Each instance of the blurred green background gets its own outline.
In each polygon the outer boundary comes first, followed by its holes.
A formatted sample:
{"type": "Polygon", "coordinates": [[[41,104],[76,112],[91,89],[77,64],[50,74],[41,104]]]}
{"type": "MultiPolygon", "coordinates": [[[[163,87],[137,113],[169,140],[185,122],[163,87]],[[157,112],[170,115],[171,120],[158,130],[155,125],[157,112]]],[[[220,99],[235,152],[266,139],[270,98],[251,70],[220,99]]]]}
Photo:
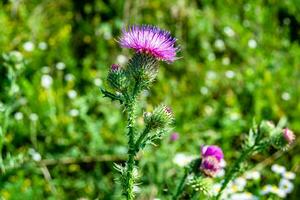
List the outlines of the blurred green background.
{"type": "MultiPolygon", "coordinates": [[[[176,117],[174,130],[180,134],[180,139],[171,143],[168,136],[156,147],[147,148],[140,156],[141,181],[139,199],[168,199],[167,194],[173,190],[176,178],[182,174],[183,169],[175,165],[172,160],[176,153],[183,152],[193,155],[200,155],[200,146],[204,144],[217,144],[223,148],[228,166],[236,157],[241,147],[241,142],[254,120],[259,121],[264,119],[276,121],[286,116],[289,126],[297,135],[300,131],[300,2],[296,0],[281,1],[277,0],[254,1],[232,0],[225,1],[193,0],[72,0],[2,0],[0,4],[0,53],[4,55],[12,51],[20,51],[24,58],[23,68],[16,79],[16,91],[13,98],[8,98],[5,58],[1,58],[0,69],[0,107],[8,104],[12,111],[7,117],[2,153],[8,167],[2,171],[0,178],[0,195],[2,199],[121,199],[120,185],[114,183],[119,174],[113,169],[114,163],[123,163],[126,159],[126,144],[124,116],[121,107],[116,103],[102,97],[100,87],[106,87],[106,76],[110,65],[114,63],[124,64],[133,53],[120,48],[116,41],[123,27],[132,24],[153,24],[170,31],[178,40],[181,50],[179,54],[180,59],[171,65],[161,63],[159,76],[151,91],[142,94],[140,112],[164,102],[172,107],[176,117]]],[[[271,157],[272,163],[277,163],[296,173],[297,177],[294,181],[294,191],[285,199],[298,199],[300,192],[299,166],[300,160],[299,139],[289,152],[271,157]]],[[[266,164],[261,171],[262,175],[261,185],[279,182],[270,169],[271,164],[266,164]]],[[[252,158],[250,165],[263,161],[275,153],[275,148],[252,158]]],[[[142,123],[142,117],[137,122],[142,123]]]]}

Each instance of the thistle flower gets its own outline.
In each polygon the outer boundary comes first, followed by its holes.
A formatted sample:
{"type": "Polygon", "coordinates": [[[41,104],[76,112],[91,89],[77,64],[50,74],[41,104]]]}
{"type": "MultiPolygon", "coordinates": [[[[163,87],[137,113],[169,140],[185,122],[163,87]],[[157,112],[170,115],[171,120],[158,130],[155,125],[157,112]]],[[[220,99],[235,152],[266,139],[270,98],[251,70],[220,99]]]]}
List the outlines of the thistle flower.
{"type": "Polygon", "coordinates": [[[203,146],[201,150],[202,155],[202,159],[200,167],[200,170],[206,175],[210,177],[214,177],[222,167],[221,162],[222,158],[223,160],[224,155],[222,151],[218,146],[212,145],[210,146],[203,146]]]}
{"type": "Polygon", "coordinates": [[[175,45],[176,39],[171,36],[170,32],[162,30],[157,27],[149,25],[144,25],[140,26],[132,26],[127,29],[129,30],[123,29],[122,34],[119,40],[121,47],[126,48],[134,49],[138,53],[148,54],[156,58],[156,59],[168,62],[173,62],[176,58],[176,53],[178,49],[175,45]]]}

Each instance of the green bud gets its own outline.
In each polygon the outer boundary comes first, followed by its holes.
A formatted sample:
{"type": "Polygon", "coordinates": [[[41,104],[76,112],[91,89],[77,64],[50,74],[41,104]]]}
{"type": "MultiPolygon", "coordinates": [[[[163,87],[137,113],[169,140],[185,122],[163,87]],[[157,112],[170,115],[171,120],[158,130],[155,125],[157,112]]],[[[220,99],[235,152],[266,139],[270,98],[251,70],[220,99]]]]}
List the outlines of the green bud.
{"type": "Polygon", "coordinates": [[[190,193],[196,192],[197,193],[201,193],[205,195],[206,196],[212,196],[212,179],[210,178],[204,178],[200,176],[198,177],[193,177],[187,181],[187,191],[190,193]]]}
{"type": "Polygon", "coordinates": [[[165,128],[170,125],[173,121],[173,114],[172,109],[164,105],[162,105],[154,109],[153,113],[146,113],[144,114],[144,118],[146,125],[152,129],[165,128]]]}
{"type": "Polygon", "coordinates": [[[113,64],[108,74],[108,78],[107,79],[110,86],[115,89],[119,91],[123,91],[127,86],[128,85],[127,82],[126,76],[124,71],[119,65],[115,64],[113,64]]]}

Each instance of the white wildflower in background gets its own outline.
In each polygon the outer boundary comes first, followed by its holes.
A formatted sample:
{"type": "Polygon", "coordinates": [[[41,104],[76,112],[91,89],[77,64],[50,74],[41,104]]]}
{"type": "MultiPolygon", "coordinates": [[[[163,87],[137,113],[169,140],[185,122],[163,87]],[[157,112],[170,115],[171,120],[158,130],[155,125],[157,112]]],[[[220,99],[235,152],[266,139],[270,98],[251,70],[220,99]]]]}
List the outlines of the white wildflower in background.
{"type": "Polygon", "coordinates": [[[45,50],[49,47],[48,46],[46,42],[40,42],[38,45],[39,49],[44,50],[45,50]]]}
{"type": "Polygon", "coordinates": [[[244,176],[245,176],[246,179],[252,180],[256,180],[260,179],[261,175],[260,172],[256,171],[247,171],[244,176]]]}
{"type": "Polygon", "coordinates": [[[96,78],[95,80],[94,78],[94,84],[99,87],[102,85],[102,80],[100,78],[96,78]]]}
{"type": "Polygon", "coordinates": [[[67,73],[69,74],[66,74],[64,78],[65,78],[65,80],[69,82],[70,81],[71,81],[75,80],[75,76],[73,74],[67,73]]]}
{"type": "Polygon", "coordinates": [[[292,182],[286,179],[281,179],[279,183],[279,189],[280,189],[286,193],[289,194],[287,193],[291,193],[294,188],[294,186],[292,182]]]}
{"type": "Polygon", "coordinates": [[[31,148],[28,150],[29,156],[30,154],[33,160],[38,162],[39,161],[40,161],[42,157],[41,157],[40,153],[38,153],[35,149],[31,148]]]}
{"type": "Polygon", "coordinates": [[[71,109],[69,112],[69,114],[70,116],[75,117],[79,115],[79,111],[76,109],[71,109]]]}
{"type": "Polygon", "coordinates": [[[49,89],[51,86],[53,82],[53,79],[50,75],[46,74],[47,75],[43,75],[41,78],[41,83],[42,87],[46,88],[44,89],[49,89]]]}
{"type": "Polygon", "coordinates": [[[231,27],[227,26],[226,27],[225,26],[223,30],[225,34],[229,37],[233,37],[235,34],[235,33],[231,27]]]}
{"type": "Polygon", "coordinates": [[[65,63],[61,62],[58,62],[56,65],[56,69],[59,70],[64,70],[66,66],[65,63]]]}
{"type": "Polygon", "coordinates": [[[214,61],[216,58],[215,54],[213,53],[209,53],[208,58],[209,61],[214,61]]]}
{"type": "Polygon", "coordinates": [[[47,66],[45,66],[41,68],[42,73],[46,74],[50,72],[50,68],[47,66]]]}
{"type": "Polygon", "coordinates": [[[234,182],[234,183],[237,187],[239,191],[243,191],[247,183],[247,180],[246,179],[242,177],[239,177],[235,179],[234,182]]]}
{"type": "Polygon", "coordinates": [[[230,64],[231,62],[229,57],[225,57],[223,58],[222,59],[222,64],[226,66],[230,64]]]}
{"type": "Polygon", "coordinates": [[[197,156],[187,155],[183,153],[177,153],[173,159],[173,162],[179,166],[179,167],[183,167],[187,165],[193,160],[196,158],[197,158],[197,156]]]}
{"type": "Polygon", "coordinates": [[[14,94],[18,93],[20,91],[20,87],[16,84],[15,83],[12,87],[12,89],[11,89],[14,94]]]}
{"type": "Polygon", "coordinates": [[[117,59],[118,64],[122,65],[126,63],[127,61],[127,57],[121,54],[119,55],[118,55],[116,59],[117,59]]]}
{"type": "Polygon", "coordinates": [[[15,119],[18,121],[22,120],[24,117],[23,113],[21,112],[16,112],[14,115],[15,119]]]}
{"type": "Polygon", "coordinates": [[[217,183],[213,185],[212,188],[213,192],[212,192],[214,196],[218,194],[220,190],[222,185],[219,183],[217,183]]]}
{"type": "Polygon", "coordinates": [[[18,51],[12,51],[8,54],[10,54],[11,58],[17,62],[18,63],[22,62],[23,60],[23,55],[18,51]]]}
{"type": "Polygon", "coordinates": [[[33,51],[35,47],[33,42],[29,41],[25,42],[23,45],[23,49],[28,52],[29,52],[33,51]]]}
{"type": "Polygon", "coordinates": [[[225,75],[226,77],[231,79],[235,77],[235,72],[231,70],[229,70],[225,72],[225,75]]]}
{"type": "Polygon", "coordinates": [[[37,121],[39,117],[38,116],[36,113],[32,113],[29,115],[29,119],[32,121],[37,121]]]}
{"type": "Polygon", "coordinates": [[[207,95],[209,91],[207,87],[204,86],[200,88],[200,93],[203,95],[207,95]]]}
{"type": "Polygon", "coordinates": [[[293,172],[285,172],[282,174],[283,178],[291,180],[296,178],[296,174],[293,172]]]}
{"type": "Polygon", "coordinates": [[[21,97],[19,100],[20,105],[26,105],[28,101],[27,100],[25,97],[21,97]]]}
{"type": "Polygon", "coordinates": [[[225,171],[226,170],[222,169],[221,170],[220,169],[216,175],[216,177],[223,177],[225,175],[225,171]]]}
{"type": "Polygon", "coordinates": [[[285,198],[286,197],[286,193],[278,187],[274,185],[272,185],[270,193],[272,193],[282,198],[285,198]]]}
{"type": "Polygon", "coordinates": [[[68,97],[71,99],[73,99],[77,97],[77,92],[75,90],[71,90],[67,92],[68,97]]]}
{"type": "Polygon", "coordinates": [[[276,173],[278,174],[282,174],[286,172],[286,168],[283,166],[277,164],[273,164],[271,167],[271,170],[276,173]]]}
{"type": "Polygon", "coordinates": [[[282,92],[281,98],[286,101],[290,100],[291,98],[291,97],[290,93],[286,92],[284,92],[283,94],[282,92]]]}
{"type": "Polygon", "coordinates": [[[239,120],[240,118],[240,114],[236,112],[231,112],[229,115],[230,120],[235,121],[239,120]]]}
{"type": "Polygon", "coordinates": [[[206,78],[212,80],[212,79],[216,79],[217,77],[217,73],[214,71],[208,71],[206,74],[206,78]]]}
{"type": "Polygon", "coordinates": [[[214,45],[217,49],[221,51],[225,50],[225,44],[223,40],[219,39],[217,39],[214,44],[214,45]]]}
{"type": "Polygon", "coordinates": [[[244,192],[242,193],[236,193],[231,195],[228,200],[258,200],[258,197],[257,197],[252,194],[248,192],[244,192]]]}
{"type": "Polygon", "coordinates": [[[259,192],[263,195],[269,194],[272,190],[272,188],[273,186],[268,184],[268,185],[263,186],[261,192],[259,192]]]}
{"type": "Polygon", "coordinates": [[[252,39],[251,38],[248,42],[248,47],[252,49],[256,48],[257,47],[257,43],[256,40],[252,39]]]}

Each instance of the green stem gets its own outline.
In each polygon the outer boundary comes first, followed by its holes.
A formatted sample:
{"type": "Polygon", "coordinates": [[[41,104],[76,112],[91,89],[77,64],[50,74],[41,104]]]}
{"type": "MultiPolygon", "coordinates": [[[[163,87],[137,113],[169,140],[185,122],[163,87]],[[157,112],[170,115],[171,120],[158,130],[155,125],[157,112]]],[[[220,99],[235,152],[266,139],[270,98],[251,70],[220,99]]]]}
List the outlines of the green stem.
{"type": "Polygon", "coordinates": [[[180,182],[176,190],[176,192],[174,196],[173,195],[173,200],[177,200],[180,196],[180,195],[182,192],[184,184],[189,173],[189,170],[187,169],[185,169],[185,172],[183,177],[182,177],[180,182]]]}
{"type": "Polygon", "coordinates": [[[134,162],[134,158],[136,154],[135,143],[135,132],[134,128],[135,124],[135,109],[136,105],[137,97],[141,89],[138,82],[136,82],[132,94],[132,98],[127,98],[126,109],[127,107],[128,119],[128,126],[127,124],[128,132],[128,159],[127,164],[126,183],[126,190],[125,192],[127,200],[133,200],[134,198],[134,194],[133,190],[135,181],[133,176],[134,162]]]}
{"type": "Polygon", "coordinates": [[[134,147],[134,117],[135,113],[134,112],[135,106],[135,102],[133,102],[129,104],[127,108],[128,116],[128,138],[129,136],[128,145],[129,149],[128,151],[128,155],[126,179],[126,192],[125,190],[127,200],[132,200],[134,197],[133,191],[134,183],[133,173],[134,165],[135,150],[134,147]]]}
{"type": "Polygon", "coordinates": [[[146,127],[137,140],[134,146],[135,146],[135,154],[136,152],[137,154],[140,149],[140,147],[145,137],[147,136],[151,129],[149,126],[146,126],[146,127]]]}

